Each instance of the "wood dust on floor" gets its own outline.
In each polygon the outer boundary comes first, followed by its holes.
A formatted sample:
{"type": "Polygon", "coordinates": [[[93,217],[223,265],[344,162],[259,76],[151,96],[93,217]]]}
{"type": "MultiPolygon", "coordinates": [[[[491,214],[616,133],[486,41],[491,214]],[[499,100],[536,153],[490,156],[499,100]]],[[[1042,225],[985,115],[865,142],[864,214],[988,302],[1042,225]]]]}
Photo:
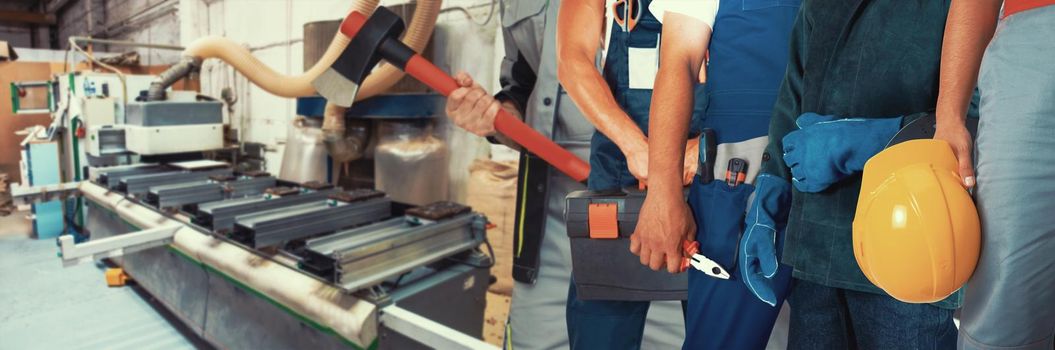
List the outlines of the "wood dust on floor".
{"type": "Polygon", "coordinates": [[[501,347],[504,340],[505,326],[510,306],[510,296],[489,292],[487,294],[487,306],[485,310],[484,325],[484,340],[489,343],[501,347]]]}

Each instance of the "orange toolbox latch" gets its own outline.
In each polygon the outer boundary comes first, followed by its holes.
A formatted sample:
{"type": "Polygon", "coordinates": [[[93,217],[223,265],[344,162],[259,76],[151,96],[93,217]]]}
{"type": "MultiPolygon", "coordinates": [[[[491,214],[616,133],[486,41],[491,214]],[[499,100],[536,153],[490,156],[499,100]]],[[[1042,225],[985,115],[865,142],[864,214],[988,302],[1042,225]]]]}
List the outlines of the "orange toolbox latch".
{"type": "Polygon", "coordinates": [[[588,217],[589,235],[591,239],[617,239],[619,236],[618,223],[618,203],[591,203],[588,207],[588,217]]]}

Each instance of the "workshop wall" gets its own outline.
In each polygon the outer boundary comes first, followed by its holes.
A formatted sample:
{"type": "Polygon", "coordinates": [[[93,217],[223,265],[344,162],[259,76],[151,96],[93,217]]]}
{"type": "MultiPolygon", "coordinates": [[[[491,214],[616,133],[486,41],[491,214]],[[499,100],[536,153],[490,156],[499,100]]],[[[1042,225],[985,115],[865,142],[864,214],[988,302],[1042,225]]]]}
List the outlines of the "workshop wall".
{"type": "MultiPolygon", "coordinates": [[[[60,48],[64,49],[68,48],[67,37],[72,36],[90,36],[147,43],[180,45],[179,7],[181,0],[72,0],[62,4],[57,14],[60,48]]],[[[170,64],[179,59],[179,51],[136,48],[140,56],[140,65],[151,65],[170,64]]],[[[110,48],[100,44],[96,49],[120,53],[134,49],[125,47],[116,47],[110,48]]]]}
{"type": "MultiPolygon", "coordinates": [[[[11,46],[29,48],[29,47],[44,48],[48,48],[49,38],[49,26],[43,25],[34,25],[19,23],[0,22],[0,41],[7,41],[11,46]]],[[[9,11],[35,11],[36,4],[32,2],[22,1],[0,1],[0,10],[9,11]]]]}
{"type": "MultiPolygon", "coordinates": [[[[280,73],[297,74],[303,71],[303,24],[314,21],[338,19],[350,8],[351,0],[325,0],[305,1],[283,0],[179,0],[180,41],[184,46],[198,38],[209,35],[219,35],[245,44],[257,58],[280,73]]],[[[448,71],[465,70],[492,89],[496,88],[500,47],[496,50],[499,17],[497,11],[488,23],[480,25],[488,16],[491,0],[444,0],[445,12],[441,13],[433,38],[435,62],[448,71]],[[462,7],[474,16],[471,20],[461,11],[451,9],[462,7]]],[[[221,89],[228,87],[233,89],[238,99],[228,119],[233,127],[241,128],[244,140],[274,145],[266,155],[268,172],[278,173],[288,127],[295,116],[295,100],[274,96],[252,85],[242,76],[221,61],[209,60],[204,65],[201,76],[203,93],[219,97],[221,89]]],[[[452,152],[450,172],[452,200],[464,200],[469,166],[474,159],[487,153],[489,148],[484,140],[451,126],[443,120],[443,129],[452,152]]],[[[408,2],[404,0],[382,1],[382,5],[395,5],[408,2]]]]}
{"type": "MultiPolygon", "coordinates": [[[[244,44],[267,65],[284,74],[302,73],[303,25],[313,21],[339,19],[351,6],[352,0],[67,0],[51,2],[48,6],[57,6],[59,48],[67,49],[67,36],[93,36],[147,43],[185,45],[203,36],[220,35],[244,44]]],[[[442,68],[452,72],[466,70],[491,91],[497,90],[497,72],[502,53],[497,4],[489,0],[446,0],[433,36],[434,61],[442,68]],[[493,5],[494,15],[488,17],[493,5]]],[[[223,88],[232,88],[238,100],[224,119],[241,132],[243,140],[271,145],[266,155],[267,170],[276,173],[280,167],[288,125],[295,116],[295,100],[274,96],[254,86],[223,62],[208,59],[203,67],[201,77],[203,93],[218,97],[223,88]]],[[[439,122],[451,151],[450,186],[451,200],[464,200],[470,165],[474,159],[488,154],[490,147],[485,141],[451,125],[444,119],[439,122]]],[[[138,48],[142,65],[172,64],[179,59],[179,51],[138,48]]],[[[131,48],[96,45],[93,50],[120,53],[131,48]]],[[[27,37],[11,41],[15,47],[29,47],[27,37]]],[[[405,4],[409,0],[382,0],[382,6],[405,4]]],[[[0,32],[17,29],[0,27],[0,32]]]]}

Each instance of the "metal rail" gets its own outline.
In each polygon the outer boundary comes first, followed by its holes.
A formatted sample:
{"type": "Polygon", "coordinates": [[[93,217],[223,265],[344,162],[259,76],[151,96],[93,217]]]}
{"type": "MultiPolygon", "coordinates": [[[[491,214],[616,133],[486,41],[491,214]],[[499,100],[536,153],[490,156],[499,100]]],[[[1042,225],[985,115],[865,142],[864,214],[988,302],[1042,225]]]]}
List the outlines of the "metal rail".
{"type": "Polygon", "coordinates": [[[113,169],[108,169],[100,171],[98,176],[96,182],[109,189],[116,189],[122,179],[129,176],[159,173],[172,170],[162,166],[152,165],[150,166],[138,166],[124,167],[113,169]]]}
{"type": "Polygon", "coordinates": [[[194,219],[196,224],[209,228],[216,232],[226,231],[233,229],[236,217],[243,215],[318,201],[323,201],[329,196],[338,192],[335,188],[321,191],[315,191],[293,195],[277,197],[266,195],[253,196],[244,198],[213,202],[203,203],[198,206],[198,211],[194,219]]]}
{"type": "Polygon", "coordinates": [[[406,217],[400,217],[306,241],[308,256],[304,265],[309,266],[311,271],[332,279],[347,291],[352,292],[381,282],[389,278],[478,246],[483,241],[486,219],[479,214],[462,214],[452,218],[421,224],[410,223],[406,217]]]}
{"type": "Polygon", "coordinates": [[[243,177],[228,181],[216,181],[208,180],[157,186],[151,187],[146,196],[146,202],[160,208],[176,208],[191,204],[219,201],[224,199],[244,197],[248,195],[263,193],[266,189],[275,186],[277,180],[272,177],[251,178],[243,177]]]}
{"type": "Polygon", "coordinates": [[[395,305],[390,305],[381,309],[379,319],[382,324],[390,329],[436,349],[496,350],[501,349],[494,345],[489,344],[479,339],[472,337],[395,305]]]}
{"type": "Polygon", "coordinates": [[[71,197],[80,195],[79,188],[81,182],[69,182],[59,184],[38,186],[32,187],[15,184],[11,185],[11,196],[14,204],[21,205],[27,205],[65,199],[71,197]]]}
{"type": "Polygon", "coordinates": [[[195,171],[177,171],[161,173],[129,176],[122,178],[117,189],[130,195],[142,195],[148,192],[151,187],[178,183],[183,182],[189,182],[205,180],[214,175],[228,175],[232,174],[232,169],[213,169],[215,170],[195,171]]]}
{"type": "Polygon", "coordinates": [[[147,43],[143,43],[121,40],[101,39],[79,36],[71,36],[70,40],[79,43],[85,43],[102,44],[118,46],[139,47],[159,49],[179,51],[182,51],[186,48],[176,45],[171,45],[147,43]]]}
{"type": "Polygon", "coordinates": [[[58,239],[60,250],[59,254],[65,267],[106,258],[119,256],[172,243],[174,234],[184,226],[175,225],[144,230],[90,241],[78,244],[74,243],[74,238],[70,235],[61,235],[58,239]]]}
{"type": "Polygon", "coordinates": [[[253,247],[270,246],[296,239],[305,238],[367,223],[391,216],[391,201],[385,197],[349,203],[331,200],[321,201],[290,207],[280,208],[258,213],[237,217],[234,231],[231,238],[253,247]]]}

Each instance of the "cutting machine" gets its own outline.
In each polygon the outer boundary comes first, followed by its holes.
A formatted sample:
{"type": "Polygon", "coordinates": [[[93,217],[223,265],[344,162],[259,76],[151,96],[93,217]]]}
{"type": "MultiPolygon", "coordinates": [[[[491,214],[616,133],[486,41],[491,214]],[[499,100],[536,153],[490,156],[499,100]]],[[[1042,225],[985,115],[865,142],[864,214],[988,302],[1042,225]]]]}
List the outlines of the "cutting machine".
{"type": "Polygon", "coordinates": [[[69,234],[59,238],[60,257],[66,266],[109,257],[170,311],[210,343],[224,348],[371,348],[394,349],[435,348],[494,348],[480,341],[485,296],[492,259],[477,249],[484,241],[486,218],[465,206],[445,201],[415,208],[389,200],[384,193],[371,190],[345,190],[324,184],[300,184],[276,179],[265,173],[239,173],[214,161],[92,168],[90,181],[39,188],[14,188],[14,197],[24,203],[79,195],[86,203],[85,229],[92,239],[78,244],[69,234]]]}

